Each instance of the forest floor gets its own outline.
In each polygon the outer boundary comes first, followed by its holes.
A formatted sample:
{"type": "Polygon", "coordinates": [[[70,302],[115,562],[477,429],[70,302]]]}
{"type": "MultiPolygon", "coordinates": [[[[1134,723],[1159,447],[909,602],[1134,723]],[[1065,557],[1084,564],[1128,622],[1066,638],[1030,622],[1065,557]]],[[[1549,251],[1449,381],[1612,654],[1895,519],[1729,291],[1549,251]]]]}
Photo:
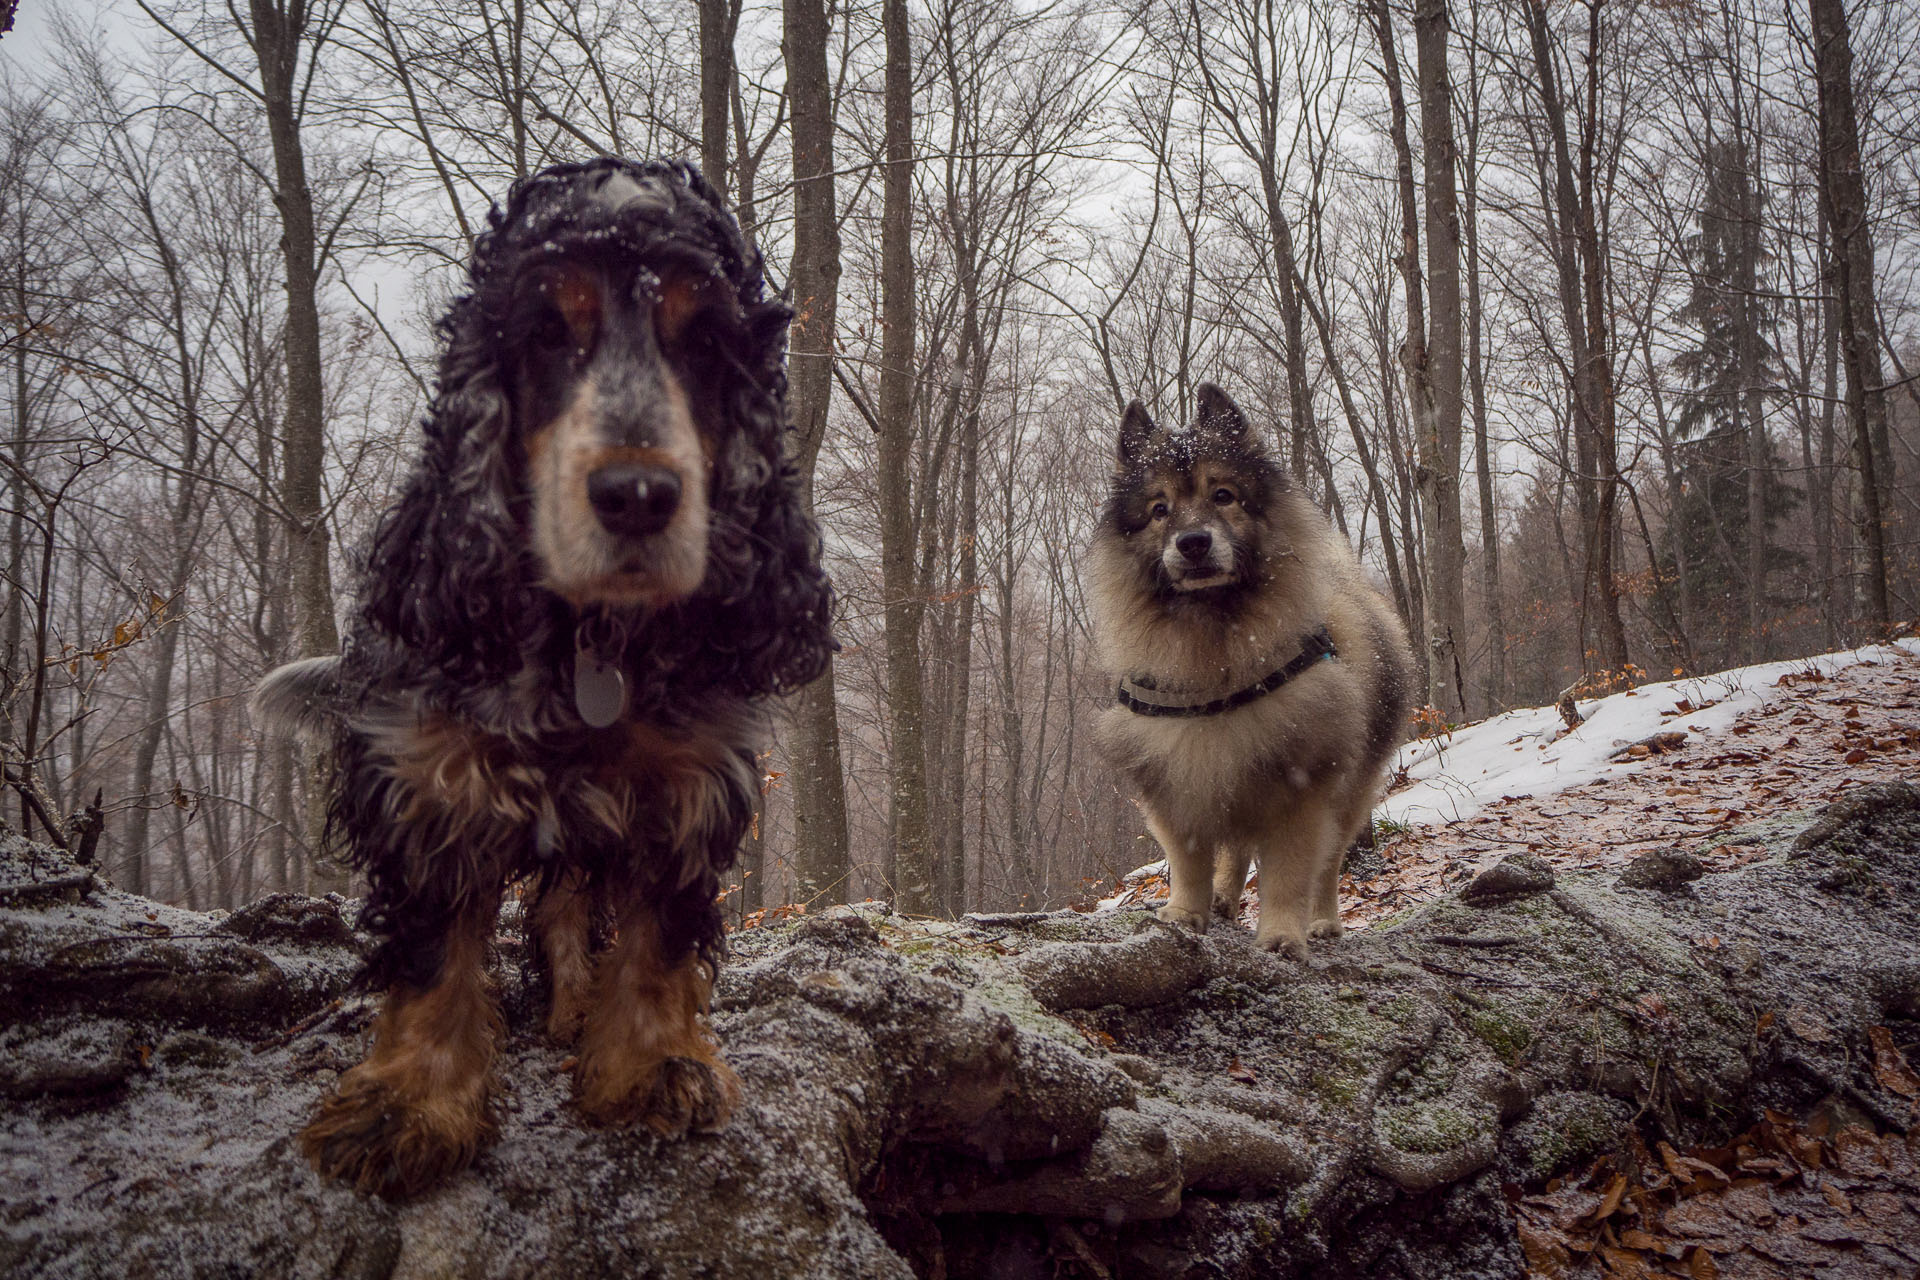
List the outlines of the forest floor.
{"type": "MultiPolygon", "coordinates": [[[[1375,874],[1342,877],[1342,915],[1349,929],[1362,929],[1449,890],[1511,852],[1526,850],[1561,868],[1615,868],[1655,848],[1679,848],[1700,858],[1707,871],[1727,871],[1768,854],[1751,837],[1782,822],[1792,823],[1857,786],[1920,776],[1920,656],[1894,648],[1884,658],[1825,673],[1813,668],[1779,675],[1764,704],[1740,715],[1720,734],[1693,733],[1665,751],[1648,750],[1631,773],[1600,777],[1552,795],[1500,797],[1461,821],[1395,832],[1381,842],[1375,874]]],[[[1649,1153],[1641,1145],[1550,1185],[1544,1194],[1513,1198],[1529,1269],[1535,1277],[1686,1275],[1699,1278],[1889,1275],[1862,1256],[1861,1244],[1891,1245],[1920,1218],[1920,1126],[1899,1135],[1832,1111],[1797,1117],[1774,1113],[1735,1140],[1707,1150],[1649,1153]]],[[[1895,1046],[1876,1037],[1876,1074],[1894,1093],[1920,1100],[1920,1080],[1895,1046]]],[[[1676,702],[1662,717],[1680,732],[1698,706],[1676,702]]],[[[1697,947],[1718,949],[1721,940],[1708,934],[1692,940],[1697,947]]],[[[1920,1272],[1920,1250],[1905,1261],[1920,1272]]]]}
{"type": "Polygon", "coordinates": [[[1615,868],[1655,848],[1679,848],[1700,858],[1708,872],[1731,870],[1766,854],[1751,838],[1782,824],[1790,825],[1857,786],[1920,775],[1920,655],[1890,647],[1877,658],[1825,673],[1812,665],[1775,676],[1763,702],[1718,732],[1689,731],[1690,721],[1712,705],[1674,697],[1658,710],[1666,732],[1686,732],[1685,741],[1623,760],[1621,770],[1546,796],[1499,796],[1469,817],[1449,823],[1381,831],[1377,866],[1356,865],[1342,881],[1341,914],[1348,929],[1361,929],[1439,895],[1515,851],[1531,851],[1559,869],[1615,868]]]}

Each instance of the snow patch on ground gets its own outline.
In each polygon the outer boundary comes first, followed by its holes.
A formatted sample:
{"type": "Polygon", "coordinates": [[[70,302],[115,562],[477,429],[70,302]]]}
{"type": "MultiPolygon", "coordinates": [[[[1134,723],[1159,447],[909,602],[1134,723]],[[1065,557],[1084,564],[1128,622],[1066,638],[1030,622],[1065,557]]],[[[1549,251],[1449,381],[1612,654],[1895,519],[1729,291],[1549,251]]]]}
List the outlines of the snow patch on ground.
{"type": "Polygon", "coordinates": [[[1553,706],[1512,711],[1466,727],[1446,737],[1409,743],[1400,750],[1394,769],[1411,780],[1386,798],[1374,816],[1412,827],[1437,826],[1468,819],[1504,797],[1545,797],[1601,778],[1638,772],[1648,759],[1609,760],[1612,752],[1665,730],[1686,731],[1690,743],[1726,734],[1736,720],[1790,694],[1779,682],[1782,676],[1813,671],[1829,677],[1846,668],[1885,661],[1899,654],[1920,655],[1920,637],[1894,643],[1739,668],[1711,675],[1651,684],[1577,704],[1585,723],[1560,737],[1564,724],[1553,706]],[[1693,706],[1690,712],[1673,714],[1682,700],[1693,706]]]}

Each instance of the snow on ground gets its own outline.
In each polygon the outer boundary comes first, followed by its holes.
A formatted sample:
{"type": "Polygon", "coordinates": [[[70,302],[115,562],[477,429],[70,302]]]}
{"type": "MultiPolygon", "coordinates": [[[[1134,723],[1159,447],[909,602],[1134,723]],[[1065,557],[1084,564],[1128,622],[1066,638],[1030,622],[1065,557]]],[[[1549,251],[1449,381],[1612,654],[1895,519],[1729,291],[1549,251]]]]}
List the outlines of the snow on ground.
{"type": "Polygon", "coordinates": [[[1828,677],[1848,667],[1885,660],[1897,651],[1920,656],[1920,637],[1891,644],[1761,664],[1714,674],[1646,685],[1577,704],[1585,723],[1567,733],[1554,706],[1512,711],[1466,727],[1446,737],[1412,742],[1401,748],[1395,767],[1409,778],[1376,809],[1375,817],[1411,827],[1436,826],[1467,819],[1503,797],[1544,797],[1607,776],[1633,773],[1644,767],[1647,759],[1608,760],[1609,754],[1664,730],[1684,730],[1692,738],[1724,734],[1737,718],[1789,694],[1778,682],[1785,675],[1813,670],[1828,677]],[[1693,710],[1674,715],[1682,700],[1693,710]]]}
{"type": "MultiPolygon", "coordinates": [[[[1568,732],[1555,706],[1515,710],[1464,727],[1444,737],[1409,742],[1397,754],[1394,766],[1397,787],[1375,811],[1375,819],[1414,828],[1439,827],[1466,820],[1505,797],[1543,798],[1601,778],[1638,773],[1654,756],[1609,760],[1611,754],[1660,732],[1681,730],[1693,741],[1725,735],[1737,719],[1791,693],[1779,683],[1783,676],[1815,671],[1829,677],[1852,666],[1885,661],[1900,653],[1920,657],[1920,636],[1876,646],[1738,668],[1710,675],[1650,684],[1577,703],[1585,722],[1568,732]]],[[[1097,910],[1139,905],[1143,889],[1166,873],[1163,860],[1128,873],[1114,896],[1101,900],[1097,910]]]]}

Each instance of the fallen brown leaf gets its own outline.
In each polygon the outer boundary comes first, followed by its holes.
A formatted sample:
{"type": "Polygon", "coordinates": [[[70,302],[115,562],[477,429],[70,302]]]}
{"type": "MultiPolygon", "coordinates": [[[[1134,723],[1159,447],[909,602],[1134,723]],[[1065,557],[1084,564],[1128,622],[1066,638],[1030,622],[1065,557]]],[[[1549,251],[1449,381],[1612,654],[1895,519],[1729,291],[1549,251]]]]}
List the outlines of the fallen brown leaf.
{"type": "Polygon", "coordinates": [[[1786,1024],[1796,1037],[1809,1043],[1832,1043],[1836,1037],[1819,1016],[1802,1007],[1794,1006],[1785,1011],[1786,1024]]]}
{"type": "Polygon", "coordinates": [[[1874,1051],[1874,1076],[1883,1087],[1908,1099],[1920,1096],[1920,1076],[1916,1076],[1898,1047],[1893,1041],[1890,1031],[1882,1025],[1869,1029],[1868,1035],[1874,1051]]]}
{"type": "Polygon", "coordinates": [[[1656,1150],[1665,1168],[1678,1182],[1690,1186],[1697,1176],[1704,1176],[1723,1186],[1729,1182],[1726,1174],[1714,1165],[1699,1159],[1677,1153],[1665,1140],[1657,1143],[1656,1150]]]}
{"type": "Polygon", "coordinates": [[[1582,1217],[1581,1221],[1596,1225],[1611,1217],[1618,1209],[1629,1186],[1629,1180],[1625,1175],[1616,1173],[1609,1182],[1605,1190],[1601,1195],[1600,1203],[1582,1217]]]}
{"type": "Polygon", "coordinates": [[[1530,1276],[1550,1280],[1560,1280],[1569,1275],[1573,1264],[1572,1249],[1565,1235],[1550,1226],[1522,1217],[1517,1224],[1522,1250],[1530,1276]]]}
{"type": "Polygon", "coordinates": [[[1659,1275],[1639,1254],[1626,1249],[1602,1245],[1599,1251],[1606,1268],[1605,1275],[1610,1278],[1617,1277],[1621,1280],[1650,1280],[1659,1275]]]}

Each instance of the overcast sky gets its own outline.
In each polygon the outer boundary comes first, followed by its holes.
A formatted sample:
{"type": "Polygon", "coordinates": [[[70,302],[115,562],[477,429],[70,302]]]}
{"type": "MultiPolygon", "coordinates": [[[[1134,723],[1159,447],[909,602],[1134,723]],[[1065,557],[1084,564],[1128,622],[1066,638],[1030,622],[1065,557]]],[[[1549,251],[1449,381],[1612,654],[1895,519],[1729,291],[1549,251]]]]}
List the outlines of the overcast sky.
{"type": "Polygon", "coordinates": [[[115,44],[123,40],[130,45],[138,41],[148,24],[131,0],[19,0],[14,28],[0,39],[0,61],[11,63],[29,71],[39,70],[54,51],[54,15],[63,13],[84,25],[94,25],[113,36],[115,44]]]}

